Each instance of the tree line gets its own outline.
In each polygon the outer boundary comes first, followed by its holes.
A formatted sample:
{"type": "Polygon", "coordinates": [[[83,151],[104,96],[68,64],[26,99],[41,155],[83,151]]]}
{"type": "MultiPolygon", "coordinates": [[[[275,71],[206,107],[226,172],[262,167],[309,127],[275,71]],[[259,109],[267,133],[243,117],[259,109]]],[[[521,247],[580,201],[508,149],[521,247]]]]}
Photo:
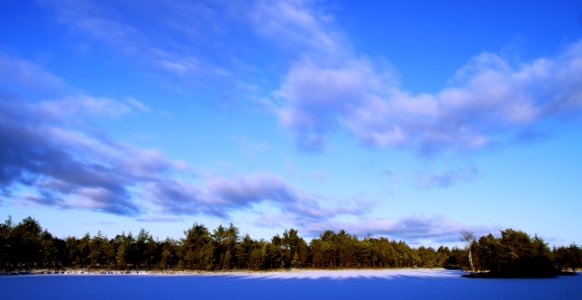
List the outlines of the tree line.
{"type": "Polygon", "coordinates": [[[211,230],[200,224],[195,224],[184,232],[182,239],[157,240],[148,232],[142,229],[137,235],[121,233],[110,239],[99,233],[93,236],[87,234],[80,238],[71,236],[64,239],[56,237],[41,227],[38,221],[29,217],[15,225],[10,217],[0,226],[0,269],[6,270],[25,269],[60,269],[69,268],[123,270],[193,270],[216,271],[247,270],[267,270],[297,268],[328,269],[357,268],[470,268],[470,260],[474,269],[498,272],[506,272],[516,267],[527,271],[527,267],[542,265],[553,270],[582,267],[582,249],[574,245],[551,249],[538,237],[531,238],[525,233],[509,229],[502,232],[501,237],[497,238],[490,234],[477,240],[473,239],[468,240],[468,247],[464,249],[441,246],[436,249],[422,246],[414,248],[401,241],[390,240],[384,237],[368,237],[360,238],[343,230],[336,232],[328,230],[308,243],[292,228],[272,237],[270,241],[262,239],[256,240],[247,235],[241,235],[238,228],[232,224],[211,230]]]}
{"type": "Polygon", "coordinates": [[[463,233],[463,240],[468,243],[467,249],[471,273],[470,277],[550,277],[568,272],[575,273],[576,268],[582,267],[582,249],[574,244],[567,246],[555,247],[551,250],[541,237],[536,236],[532,237],[524,232],[511,229],[502,230],[499,238],[489,234],[476,239],[471,233],[463,233]]]}

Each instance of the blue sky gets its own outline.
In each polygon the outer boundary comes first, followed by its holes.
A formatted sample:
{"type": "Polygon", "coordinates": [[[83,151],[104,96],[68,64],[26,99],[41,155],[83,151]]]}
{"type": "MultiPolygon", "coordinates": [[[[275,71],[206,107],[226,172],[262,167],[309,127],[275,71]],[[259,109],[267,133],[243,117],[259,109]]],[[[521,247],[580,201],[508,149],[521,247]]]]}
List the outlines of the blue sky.
{"type": "Polygon", "coordinates": [[[212,227],[230,222],[257,238],[268,238],[289,228],[297,228],[302,236],[313,237],[326,229],[343,230],[363,236],[368,234],[430,245],[455,243],[462,229],[482,234],[509,227],[540,235],[552,244],[582,243],[580,183],[582,168],[582,4],[578,1],[531,2],[511,1],[215,1],[8,1],[0,3],[0,210],[18,220],[30,215],[59,237],[101,232],[109,236],[145,228],[159,238],[183,236],[181,232],[196,222],[212,227]]]}

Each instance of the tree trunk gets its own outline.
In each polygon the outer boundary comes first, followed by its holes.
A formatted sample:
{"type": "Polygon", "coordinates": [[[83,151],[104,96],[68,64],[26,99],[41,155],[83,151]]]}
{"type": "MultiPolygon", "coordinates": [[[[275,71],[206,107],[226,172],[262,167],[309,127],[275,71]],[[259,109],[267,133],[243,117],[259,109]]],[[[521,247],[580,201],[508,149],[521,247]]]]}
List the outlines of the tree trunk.
{"type": "Polygon", "coordinates": [[[469,262],[471,269],[472,273],[475,273],[475,269],[473,263],[472,255],[471,246],[469,246],[468,253],[469,258],[469,262]]]}

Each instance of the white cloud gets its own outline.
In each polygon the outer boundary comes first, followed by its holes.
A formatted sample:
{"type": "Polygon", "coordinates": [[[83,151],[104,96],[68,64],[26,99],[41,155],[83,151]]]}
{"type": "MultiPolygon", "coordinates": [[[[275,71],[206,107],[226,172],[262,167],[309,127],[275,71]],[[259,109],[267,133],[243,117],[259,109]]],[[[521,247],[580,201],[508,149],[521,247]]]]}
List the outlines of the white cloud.
{"type": "Polygon", "coordinates": [[[300,148],[321,149],[325,144],[325,137],[328,132],[339,127],[347,129],[357,139],[367,145],[379,147],[399,147],[410,148],[421,153],[432,153],[444,150],[472,150],[503,142],[512,137],[546,119],[579,114],[582,102],[582,41],[569,46],[563,53],[553,58],[543,58],[518,66],[512,66],[497,55],[488,53],[480,55],[458,71],[451,85],[434,94],[410,94],[400,89],[392,82],[382,77],[367,60],[352,60],[330,67],[319,65],[309,59],[293,65],[276,94],[278,106],[277,114],[282,125],[292,130],[300,148]]]}
{"type": "Polygon", "coordinates": [[[411,93],[400,88],[394,79],[398,77],[393,69],[355,52],[333,17],[322,13],[312,2],[262,2],[255,14],[255,19],[267,25],[256,27],[275,43],[282,39],[297,55],[273,96],[274,111],[281,125],[289,129],[300,149],[321,150],[325,147],[327,134],[339,128],[346,130],[361,143],[374,147],[396,147],[410,149],[423,154],[437,153],[441,151],[462,151],[479,149],[492,145],[509,141],[547,119],[579,114],[582,102],[582,41],[574,43],[555,57],[541,58],[516,66],[493,53],[483,53],[473,58],[455,73],[449,85],[434,93],[411,93]]]}
{"type": "Polygon", "coordinates": [[[341,67],[331,67],[320,66],[310,60],[302,60],[294,64],[279,90],[275,92],[276,98],[282,104],[276,110],[281,124],[291,129],[295,135],[296,141],[301,148],[308,149],[317,149],[322,147],[324,143],[324,135],[329,131],[335,128],[338,124],[350,111],[359,106],[371,96],[370,91],[375,91],[380,88],[379,79],[369,63],[363,60],[355,60],[341,67]]]}

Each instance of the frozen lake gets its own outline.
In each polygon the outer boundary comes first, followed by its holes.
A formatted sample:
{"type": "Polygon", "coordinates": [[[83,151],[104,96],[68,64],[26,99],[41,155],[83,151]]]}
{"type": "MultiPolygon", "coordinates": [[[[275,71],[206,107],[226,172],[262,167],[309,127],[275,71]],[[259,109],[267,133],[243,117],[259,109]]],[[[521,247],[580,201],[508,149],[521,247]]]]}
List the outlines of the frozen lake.
{"type": "Polygon", "coordinates": [[[0,299],[98,299],[102,300],[119,299],[257,299],[378,299],[505,299],[582,299],[582,276],[569,276],[552,279],[473,279],[461,278],[459,271],[435,270],[381,270],[377,271],[316,271],[213,275],[48,275],[4,276],[0,277],[0,299]]]}

